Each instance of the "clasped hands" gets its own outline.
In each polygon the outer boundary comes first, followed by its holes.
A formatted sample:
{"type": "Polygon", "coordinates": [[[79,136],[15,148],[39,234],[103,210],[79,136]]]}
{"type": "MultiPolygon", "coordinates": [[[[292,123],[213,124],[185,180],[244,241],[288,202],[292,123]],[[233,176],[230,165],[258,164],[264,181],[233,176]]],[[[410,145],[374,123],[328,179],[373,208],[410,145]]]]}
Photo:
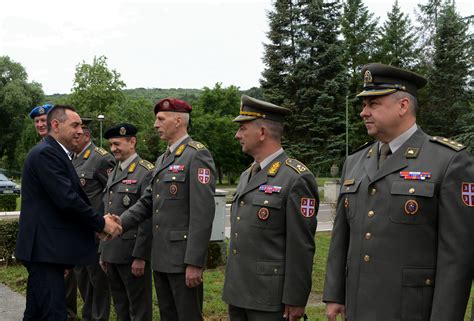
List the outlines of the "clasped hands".
{"type": "Polygon", "coordinates": [[[115,238],[121,235],[122,233],[122,229],[120,217],[114,214],[108,214],[104,216],[105,221],[104,230],[100,233],[98,233],[98,237],[102,240],[110,240],[115,238]]]}

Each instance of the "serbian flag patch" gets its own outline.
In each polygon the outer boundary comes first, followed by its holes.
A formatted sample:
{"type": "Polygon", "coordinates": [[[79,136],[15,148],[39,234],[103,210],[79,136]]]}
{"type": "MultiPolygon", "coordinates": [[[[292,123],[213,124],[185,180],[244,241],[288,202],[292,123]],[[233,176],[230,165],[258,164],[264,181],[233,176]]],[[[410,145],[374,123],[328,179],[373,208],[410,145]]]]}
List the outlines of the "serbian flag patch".
{"type": "Polygon", "coordinates": [[[301,214],[305,217],[312,217],[315,213],[316,202],[314,198],[301,198],[301,205],[300,210],[301,214]]]}
{"type": "Polygon", "coordinates": [[[203,168],[199,168],[198,171],[198,181],[203,184],[208,184],[210,181],[210,176],[211,174],[209,169],[203,168]]]}
{"type": "Polygon", "coordinates": [[[461,190],[462,192],[462,199],[464,204],[470,207],[474,207],[474,183],[464,183],[463,181],[461,190]]]}

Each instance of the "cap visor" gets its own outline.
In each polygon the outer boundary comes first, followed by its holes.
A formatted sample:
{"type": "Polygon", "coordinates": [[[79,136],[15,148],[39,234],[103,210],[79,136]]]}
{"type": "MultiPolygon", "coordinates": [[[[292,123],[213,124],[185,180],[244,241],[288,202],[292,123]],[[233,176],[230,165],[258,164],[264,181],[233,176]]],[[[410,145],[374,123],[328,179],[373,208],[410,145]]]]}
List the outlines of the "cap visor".
{"type": "Polygon", "coordinates": [[[254,120],[258,118],[258,117],[242,115],[241,115],[237,116],[237,117],[233,119],[233,122],[240,122],[254,120]]]}
{"type": "Polygon", "coordinates": [[[357,97],[378,96],[380,96],[387,95],[393,93],[397,91],[397,89],[374,89],[372,90],[365,90],[358,94],[357,97]]]}

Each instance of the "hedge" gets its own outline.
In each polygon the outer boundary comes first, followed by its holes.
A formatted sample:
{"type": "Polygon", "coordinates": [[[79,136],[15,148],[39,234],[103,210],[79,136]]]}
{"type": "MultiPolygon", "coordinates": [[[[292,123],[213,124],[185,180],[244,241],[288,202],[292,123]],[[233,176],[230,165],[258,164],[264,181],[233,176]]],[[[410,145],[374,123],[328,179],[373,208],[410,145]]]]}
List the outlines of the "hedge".
{"type": "Polygon", "coordinates": [[[0,220],[0,258],[3,258],[5,261],[7,266],[11,264],[13,260],[12,256],[13,256],[15,249],[16,243],[16,239],[18,231],[19,226],[18,219],[8,219],[0,220]]]}
{"type": "Polygon", "coordinates": [[[16,200],[18,197],[18,195],[14,194],[0,194],[0,211],[15,211],[16,209],[16,200]]]}

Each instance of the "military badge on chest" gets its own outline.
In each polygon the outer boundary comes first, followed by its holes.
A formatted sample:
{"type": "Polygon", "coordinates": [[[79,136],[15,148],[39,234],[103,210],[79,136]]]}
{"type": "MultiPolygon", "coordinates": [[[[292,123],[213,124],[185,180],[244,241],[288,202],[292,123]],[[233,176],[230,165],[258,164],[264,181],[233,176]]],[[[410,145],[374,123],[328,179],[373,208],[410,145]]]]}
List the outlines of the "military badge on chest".
{"type": "Polygon", "coordinates": [[[178,189],[177,185],[173,183],[172,185],[171,183],[169,190],[170,194],[175,195],[177,194],[178,190],[178,189]]]}
{"type": "Polygon", "coordinates": [[[269,217],[270,213],[268,208],[263,207],[259,209],[258,214],[258,218],[263,221],[267,220],[269,217]]]}
{"type": "Polygon", "coordinates": [[[86,184],[86,179],[81,177],[80,180],[81,187],[82,185],[84,187],[86,184]]]}
{"type": "Polygon", "coordinates": [[[131,199],[130,198],[128,195],[125,195],[122,200],[122,204],[127,207],[130,206],[131,199]]]}
{"type": "Polygon", "coordinates": [[[417,201],[413,200],[409,200],[407,201],[406,202],[404,208],[406,214],[409,215],[414,215],[418,212],[419,208],[419,205],[417,201]]]}

